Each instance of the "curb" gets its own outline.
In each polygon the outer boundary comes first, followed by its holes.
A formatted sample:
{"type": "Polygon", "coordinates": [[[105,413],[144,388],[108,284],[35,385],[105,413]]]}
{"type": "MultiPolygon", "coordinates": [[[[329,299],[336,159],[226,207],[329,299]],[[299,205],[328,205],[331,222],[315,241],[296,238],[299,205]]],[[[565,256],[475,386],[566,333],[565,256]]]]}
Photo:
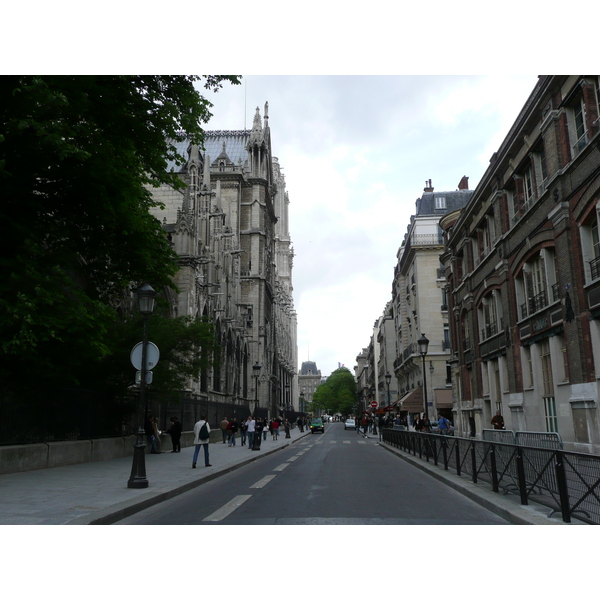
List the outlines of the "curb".
{"type": "Polygon", "coordinates": [[[435,466],[402,453],[398,450],[381,442],[379,446],[437,479],[486,509],[513,524],[522,525],[571,525],[575,523],[564,523],[561,519],[549,516],[541,510],[551,510],[546,507],[517,504],[511,497],[497,493],[485,488],[480,484],[475,484],[447,471],[441,470],[435,466]]]}
{"type": "Polygon", "coordinates": [[[148,508],[182,494],[213,480],[279,451],[290,446],[305,437],[306,434],[287,442],[283,445],[264,452],[250,458],[208,474],[194,481],[169,489],[161,488],[165,491],[150,492],[135,499],[125,501],[80,517],[68,521],[63,525],[110,525],[148,508]]]}

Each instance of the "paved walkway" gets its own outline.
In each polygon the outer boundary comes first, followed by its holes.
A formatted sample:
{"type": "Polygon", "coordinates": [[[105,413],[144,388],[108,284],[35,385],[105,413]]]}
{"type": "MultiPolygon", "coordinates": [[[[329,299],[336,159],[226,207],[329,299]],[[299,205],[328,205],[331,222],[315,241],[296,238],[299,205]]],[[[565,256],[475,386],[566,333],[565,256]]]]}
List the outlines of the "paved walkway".
{"type": "Polygon", "coordinates": [[[191,469],[194,447],[182,448],[181,453],[173,453],[169,450],[161,455],[146,454],[146,475],[150,485],[144,489],[131,489],[127,487],[132,468],[133,446],[132,457],[24,472],[0,475],[0,525],[87,524],[108,524],[186,491],[269,454],[276,452],[310,434],[294,428],[291,432],[291,439],[286,439],[284,431],[275,442],[269,434],[261,443],[261,450],[253,451],[246,445],[241,447],[238,433],[235,448],[222,443],[211,443],[209,448],[211,467],[205,467],[203,449],[199,453],[197,469],[191,469]]]}

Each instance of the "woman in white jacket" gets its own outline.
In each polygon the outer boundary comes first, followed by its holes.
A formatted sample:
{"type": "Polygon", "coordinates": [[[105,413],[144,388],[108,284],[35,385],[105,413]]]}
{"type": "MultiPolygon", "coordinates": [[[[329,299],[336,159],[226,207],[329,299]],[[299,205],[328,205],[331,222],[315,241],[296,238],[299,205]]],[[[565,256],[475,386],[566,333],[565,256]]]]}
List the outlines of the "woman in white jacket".
{"type": "Polygon", "coordinates": [[[209,448],[210,426],[207,421],[207,417],[204,414],[200,416],[200,420],[194,425],[194,439],[195,449],[193,459],[192,468],[196,468],[196,464],[198,456],[200,450],[200,446],[204,446],[205,467],[209,467],[213,466],[209,462],[209,448]]]}

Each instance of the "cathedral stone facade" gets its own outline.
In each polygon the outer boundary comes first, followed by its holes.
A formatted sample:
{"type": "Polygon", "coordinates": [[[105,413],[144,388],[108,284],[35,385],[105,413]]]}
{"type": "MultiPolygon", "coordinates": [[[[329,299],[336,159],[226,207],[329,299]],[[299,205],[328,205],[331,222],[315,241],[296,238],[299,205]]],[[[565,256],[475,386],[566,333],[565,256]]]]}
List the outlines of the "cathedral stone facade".
{"type": "Polygon", "coordinates": [[[272,153],[267,103],[262,117],[256,108],[252,130],[205,132],[204,150],[187,142],[179,143],[179,152],[188,159],[183,165],[169,164],[188,186],[181,191],[165,185],[152,191],[154,198],[162,203],[165,208],[154,210],[179,257],[180,269],[174,278],[179,292],[169,297],[172,316],[208,317],[214,322],[221,348],[221,359],[214,368],[188,383],[188,392],[204,401],[253,406],[257,399],[260,414],[273,416],[294,408],[298,394],[296,369],[297,359],[297,319],[292,296],[293,251],[289,231],[288,208],[289,200],[281,167],[272,153]]]}

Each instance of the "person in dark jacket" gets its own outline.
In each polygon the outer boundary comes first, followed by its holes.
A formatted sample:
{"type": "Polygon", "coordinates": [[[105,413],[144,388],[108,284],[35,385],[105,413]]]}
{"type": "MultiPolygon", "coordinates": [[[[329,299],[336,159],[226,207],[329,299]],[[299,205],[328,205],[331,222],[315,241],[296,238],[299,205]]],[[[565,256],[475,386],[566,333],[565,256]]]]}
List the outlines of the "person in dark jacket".
{"type": "Polygon", "coordinates": [[[170,418],[171,424],[167,431],[171,437],[173,450],[170,452],[181,452],[181,447],[180,440],[182,432],[182,427],[181,423],[176,416],[170,418]]]}

